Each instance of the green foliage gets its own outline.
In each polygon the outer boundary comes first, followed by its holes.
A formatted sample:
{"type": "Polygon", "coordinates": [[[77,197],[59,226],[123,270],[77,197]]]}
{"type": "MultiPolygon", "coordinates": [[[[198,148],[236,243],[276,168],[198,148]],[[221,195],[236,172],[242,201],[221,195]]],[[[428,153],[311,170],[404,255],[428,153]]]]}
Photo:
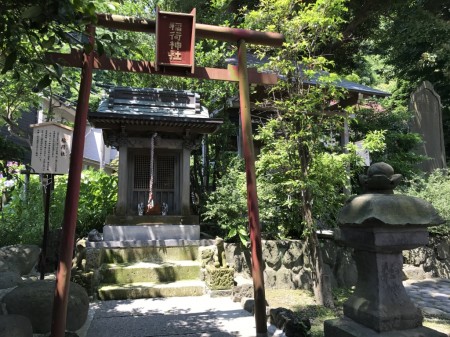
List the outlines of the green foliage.
{"type": "Polygon", "coordinates": [[[4,137],[0,136],[0,172],[4,173],[4,169],[6,166],[6,160],[11,160],[22,161],[24,156],[25,150],[22,146],[18,145],[10,140],[4,138],[4,137]]]}
{"type": "MultiPolygon", "coordinates": [[[[272,107],[273,113],[265,116],[265,121],[258,131],[256,138],[261,147],[257,163],[257,175],[260,216],[263,235],[273,238],[301,237],[306,221],[304,215],[305,204],[312,208],[313,218],[309,226],[320,221],[332,227],[335,217],[345,198],[344,189],[348,186],[350,173],[346,168],[357,162],[354,150],[346,154],[340,147],[327,145],[335,138],[326,136],[341,133],[344,119],[340,117],[330,117],[323,113],[332,101],[344,97],[344,92],[333,84],[339,79],[336,74],[323,72],[334,65],[320,54],[320,47],[340,38],[339,27],[345,7],[343,1],[320,1],[308,4],[297,2],[275,1],[261,1],[258,7],[252,10],[244,8],[246,28],[282,31],[286,38],[285,46],[278,50],[260,49],[261,55],[269,58],[268,68],[275,70],[285,79],[270,89],[269,99],[264,101],[265,107],[272,107]],[[312,78],[320,84],[313,87],[304,83],[312,78]],[[304,195],[311,192],[311,197],[305,200],[304,195]]],[[[245,229],[247,222],[245,218],[245,185],[243,173],[234,167],[219,181],[216,191],[212,193],[207,206],[208,219],[217,221],[232,234],[237,234],[235,228],[245,229]],[[231,219],[232,214],[235,218],[236,222],[231,219]]],[[[380,150],[384,144],[379,133],[373,132],[367,144],[380,150]]]]}
{"type": "Polygon", "coordinates": [[[436,209],[440,215],[446,222],[444,225],[429,228],[430,232],[436,234],[446,235],[450,234],[450,204],[448,201],[448,195],[450,195],[450,176],[448,170],[435,170],[434,172],[428,175],[423,174],[417,175],[410,179],[408,179],[401,189],[401,193],[421,198],[431,203],[436,209]]]}
{"type": "MultiPolygon", "coordinates": [[[[104,223],[106,216],[112,214],[117,201],[117,190],[118,188],[116,176],[111,176],[102,171],[86,170],[82,172],[80,188],[80,195],[78,208],[79,210],[77,221],[77,233],[80,235],[86,235],[90,230],[95,229],[102,231],[102,227],[104,223]]],[[[66,179],[61,181],[64,190],[67,185],[66,179]]],[[[65,178],[68,176],[62,176],[65,178]]]]}
{"type": "Polygon", "coordinates": [[[225,239],[239,239],[245,246],[248,240],[248,223],[246,197],[246,183],[244,170],[242,161],[236,158],[228,168],[226,173],[219,182],[215,191],[211,193],[205,207],[206,211],[204,214],[204,220],[210,220],[216,223],[223,229],[227,231],[225,239]]]}
{"type": "MultiPolygon", "coordinates": [[[[272,223],[271,228],[277,229],[276,236],[292,235],[299,236],[305,225],[310,232],[317,222],[326,222],[328,226],[333,224],[332,213],[343,202],[343,190],[349,179],[346,167],[352,155],[346,155],[337,147],[329,144],[334,137],[328,135],[340,133],[343,127],[343,118],[339,116],[329,116],[324,113],[333,101],[338,101],[344,97],[345,91],[334,85],[340,78],[334,73],[330,72],[334,65],[322,55],[322,48],[326,45],[338,41],[341,37],[340,26],[344,23],[343,16],[346,11],[345,1],[335,0],[324,0],[311,3],[296,1],[262,1],[257,9],[249,12],[245,20],[250,28],[261,28],[280,31],[286,38],[283,48],[273,51],[261,50],[262,56],[269,57],[268,68],[277,71],[284,80],[271,88],[270,95],[271,99],[263,103],[274,108],[272,118],[260,128],[257,138],[263,144],[258,162],[258,179],[263,181],[265,195],[260,194],[260,198],[267,201],[266,208],[261,207],[263,215],[273,206],[272,221],[278,221],[277,226],[272,223]],[[312,79],[318,84],[314,86],[307,85],[312,79]]],[[[267,217],[266,222],[271,224],[271,218],[267,217]]]]}
{"type": "MultiPolygon", "coordinates": [[[[0,215],[0,246],[18,243],[26,243],[41,244],[44,220],[43,192],[39,177],[35,175],[31,176],[27,185],[20,174],[14,174],[14,187],[7,190],[8,201],[4,206],[0,215]]],[[[104,222],[106,215],[111,214],[116,202],[117,178],[103,172],[89,170],[83,172],[80,190],[77,225],[77,236],[84,236],[93,228],[100,230],[104,222]]],[[[67,183],[67,175],[55,177],[54,187],[51,193],[50,213],[49,218],[51,229],[60,228],[63,224],[64,206],[67,183]]],[[[4,191],[6,178],[2,178],[0,186],[4,191]]]]}
{"type": "Polygon", "coordinates": [[[408,109],[403,97],[398,94],[398,92],[394,92],[393,96],[387,99],[370,103],[365,105],[360,105],[355,113],[356,117],[350,124],[351,128],[350,140],[355,142],[365,138],[365,148],[369,150],[372,162],[384,161],[390,164],[396,172],[408,177],[412,177],[418,170],[416,165],[424,158],[415,153],[415,149],[422,141],[420,135],[409,131],[409,124],[412,117],[411,113],[408,109]]]}

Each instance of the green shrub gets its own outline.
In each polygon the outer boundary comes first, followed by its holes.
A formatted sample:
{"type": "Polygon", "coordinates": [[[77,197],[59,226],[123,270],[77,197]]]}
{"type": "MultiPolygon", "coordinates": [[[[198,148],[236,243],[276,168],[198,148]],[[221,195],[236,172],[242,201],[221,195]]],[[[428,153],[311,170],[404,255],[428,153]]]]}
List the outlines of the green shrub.
{"type": "Polygon", "coordinates": [[[228,168],[226,173],[218,183],[217,189],[210,194],[205,207],[206,211],[203,215],[205,220],[210,220],[218,225],[227,232],[225,239],[238,239],[245,244],[248,240],[248,222],[246,198],[246,181],[244,169],[242,161],[236,158],[228,168]]]}
{"type": "Polygon", "coordinates": [[[437,170],[428,175],[423,174],[417,175],[403,185],[400,191],[405,194],[421,198],[431,203],[437,210],[441,216],[447,222],[443,225],[429,228],[430,233],[441,235],[450,234],[450,205],[449,201],[450,191],[450,176],[448,170],[437,170]]]}
{"type": "MultiPolygon", "coordinates": [[[[15,180],[15,185],[9,193],[9,200],[4,206],[0,215],[0,246],[20,243],[41,244],[44,220],[43,191],[39,176],[33,174],[26,185],[19,174],[15,180]]],[[[83,236],[93,229],[101,230],[106,216],[112,212],[117,200],[117,177],[108,175],[100,171],[88,170],[82,172],[76,232],[78,236],[83,236]]],[[[49,220],[50,229],[61,228],[63,221],[65,200],[68,175],[55,176],[54,188],[51,193],[49,220]]]]}

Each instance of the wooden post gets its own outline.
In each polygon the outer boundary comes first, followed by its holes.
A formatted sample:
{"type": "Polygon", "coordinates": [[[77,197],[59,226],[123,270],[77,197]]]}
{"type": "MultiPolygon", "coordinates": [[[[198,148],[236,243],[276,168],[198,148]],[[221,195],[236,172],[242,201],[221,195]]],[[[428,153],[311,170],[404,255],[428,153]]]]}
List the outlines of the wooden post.
{"type": "Polygon", "coordinates": [[[63,224],[59,251],[60,251],[59,261],[56,276],[56,282],[52,316],[51,337],[64,337],[65,333],[70,282],[72,261],[74,245],[78,206],[85,137],[90,93],[92,82],[92,78],[94,38],[94,27],[90,25],[86,28],[91,46],[91,50],[85,54],[83,62],[80,87],[76,112],[73,137],[72,142],[72,148],[65,205],[63,224]]]}
{"type": "Polygon", "coordinates": [[[43,280],[45,277],[45,273],[47,266],[46,262],[47,254],[48,239],[49,225],[49,216],[50,208],[51,192],[54,176],[53,174],[45,174],[42,178],[42,185],[44,201],[44,228],[43,233],[42,248],[39,266],[40,272],[40,280],[43,280]]]}
{"type": "Polygon", "coordinates": [[[261,236],[261,232],[259,218],[255,166],[255,161],[250,110],[250,101],[246,54],[246,45],[243,39],[238,42],[238,70],[239,82],[240,104],[240,116],[242,128],[243,148],[246,169],[247,191],[247,201],[249,221],[251,248],[252,273],[254,292],[255,305],[254,312],[256,324],[256,333],[257,337],[267,336],[267,330],[266,307],[264,283],[262,265],[263,267],[261,236]]]}

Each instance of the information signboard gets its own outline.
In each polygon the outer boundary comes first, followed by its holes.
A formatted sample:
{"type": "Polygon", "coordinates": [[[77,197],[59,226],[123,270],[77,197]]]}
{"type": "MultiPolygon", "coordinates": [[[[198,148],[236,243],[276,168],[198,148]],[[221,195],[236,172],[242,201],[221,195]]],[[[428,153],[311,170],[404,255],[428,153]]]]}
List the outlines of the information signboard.
{"type": "Polygon", "coordinates": [[[55,122],[44,122],[46,123],[35,124],[30,126],[33,130],[33,136],[32,155],[31,166],[35,173],[50,174],[67,174],[69,170],[72,135],[72,128],[66,126],[55,122]]]}
{"type": "Polygon", "coordinates": [[[158,71],[168,67],[172,69],[177,68],[184,71],[189,70],[192,74],[194,71],[194,57],[195,35],[195,8],[188,14],[181,13],[163,12],[158,9],[156,23],[156,70],[158,71]]]}

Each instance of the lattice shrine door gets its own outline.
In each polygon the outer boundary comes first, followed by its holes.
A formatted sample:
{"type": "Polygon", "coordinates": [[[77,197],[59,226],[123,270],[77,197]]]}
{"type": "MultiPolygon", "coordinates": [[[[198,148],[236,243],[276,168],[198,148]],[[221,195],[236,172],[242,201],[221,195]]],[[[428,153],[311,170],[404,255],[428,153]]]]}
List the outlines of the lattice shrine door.
{"type": "MultiPolygon", "coordinates": [[[[181,215],[180,182],[180,152],[165,150],[155,150],[154,158],[153,179],[153,198],[161,207],[163,202],[168,205],[168,215],[181,215]]],[[[150,154],[148,150],[138,149],[130,153],[129,186],[130,186],[128,198],[127,215],[138,215],[138,203],[147,204],[149,192],[150,172],[150,154]]]]}

